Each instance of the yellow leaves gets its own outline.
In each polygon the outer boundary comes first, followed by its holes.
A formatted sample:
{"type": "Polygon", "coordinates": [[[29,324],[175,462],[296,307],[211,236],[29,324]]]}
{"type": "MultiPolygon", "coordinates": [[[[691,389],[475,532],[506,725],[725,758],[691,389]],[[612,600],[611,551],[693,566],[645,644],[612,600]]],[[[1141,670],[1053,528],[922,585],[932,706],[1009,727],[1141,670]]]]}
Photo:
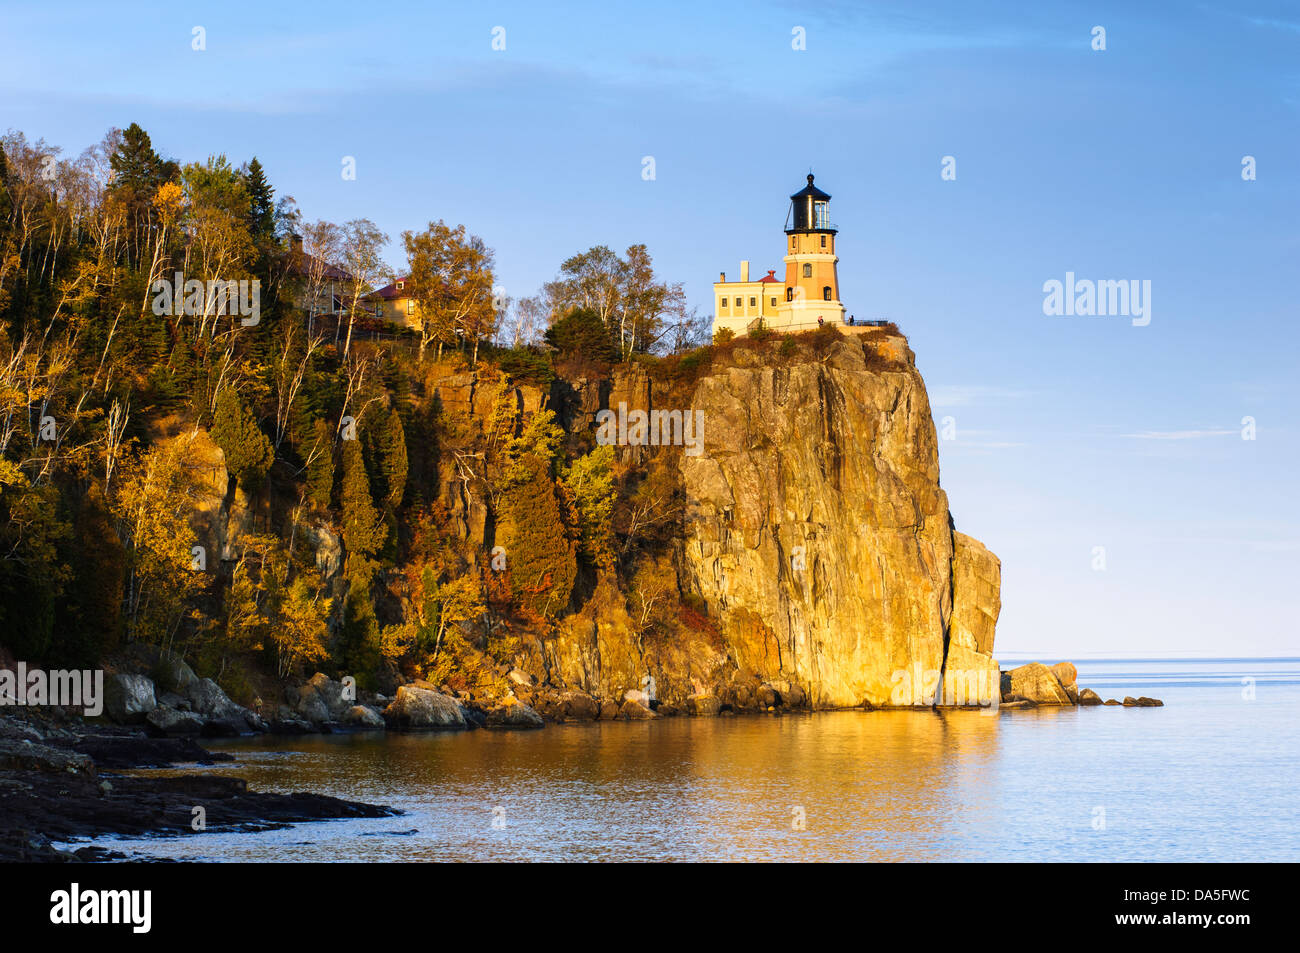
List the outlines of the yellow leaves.
{"type": "Polygon", "coordinates": [[[179,183],[169,181],[160,186],[154,197],[154,205],[159,211],[165,226],[173,223],[179,215],[183,207],[185,199],[183,189],[179,183]]]}

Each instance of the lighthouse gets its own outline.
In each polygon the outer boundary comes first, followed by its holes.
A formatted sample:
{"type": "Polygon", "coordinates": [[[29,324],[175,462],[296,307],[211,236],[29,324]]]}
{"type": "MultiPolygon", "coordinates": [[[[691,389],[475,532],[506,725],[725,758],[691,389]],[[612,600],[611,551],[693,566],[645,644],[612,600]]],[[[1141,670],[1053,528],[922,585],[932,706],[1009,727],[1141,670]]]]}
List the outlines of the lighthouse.
{"type": "Polygon", "coordinates": [[[815,185],[814,175],[809,173],[805,187],[791,196],[785,229],[784,282],[777,278],[775,269],[769,270],[764,278],[750,281],[748,261],[741,261],[740,281],[728,281],[724,272],[714,286],[715,295],[714,334],[725,328],[738,337],[761,327],[784,332],[807,330],[823,324],[843,324],[845,308],[840,301],[835,243],[837,230],[831,221],[829,205],[831,196],[815,185]]]}

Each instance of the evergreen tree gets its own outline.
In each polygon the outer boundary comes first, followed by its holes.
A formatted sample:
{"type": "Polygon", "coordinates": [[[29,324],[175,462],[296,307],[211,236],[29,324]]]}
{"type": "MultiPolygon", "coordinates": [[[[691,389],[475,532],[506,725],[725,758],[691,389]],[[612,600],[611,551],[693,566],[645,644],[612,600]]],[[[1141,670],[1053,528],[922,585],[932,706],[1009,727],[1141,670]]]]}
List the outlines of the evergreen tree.
{"type": "Polygon", "coordinates": [[[260,428],[255,417],[245,406],[234,389],[228,386],[218,394],[214,411],[214,421],[211,431],[211,437],[223,451],[227,470],[250,495],[260,487],[266,476],[274,459],[274,452],[270,441],[260,428]]]}
{"type": "Polygon", "coordinates": [[[248,221],[250,234],[259,245],[269,243],[274,237],[276,218],[276,209],[274,199],[274,190],[268,182],[263,167],[255,156],[243,172],[249,203],[248,221]]]}
{"type": "Polygon", "coordinates": [[[549,463],[535,454],[527,453],[515,465],[523,477],[511,487],[505,498],[501,535],[506,554],[512,590],[517,601],[543,617],[552,618],[568,606],[577,574],[575,549],[562,516],[555,486],[549,475],[549,463]]]}
{"type": "Polygon", "coordinates": [[[349,569],[353,569],[353,557],[369,557],[381,549],[388,532],[375,507],[360,443],[355,440],[343,440],[341,496],[343,539],[348,553],[349,569]]]}

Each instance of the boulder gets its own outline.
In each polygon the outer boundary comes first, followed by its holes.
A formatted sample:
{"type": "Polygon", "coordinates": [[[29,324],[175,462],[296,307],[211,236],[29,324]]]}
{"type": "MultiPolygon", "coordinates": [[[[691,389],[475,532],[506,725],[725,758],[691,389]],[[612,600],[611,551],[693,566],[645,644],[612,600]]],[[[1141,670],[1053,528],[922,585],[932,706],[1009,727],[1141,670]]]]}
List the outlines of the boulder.
{"type": "Polygon", "coordinates": [[[1004,701],[1012,697],[1018,697],[1032,701],[1039,705],[1069,706],[1074,703],[1052,670],[1042,663],[1030,663],[1002,673],[1002,693],[1004,701]]]}
{"type": "Polygon", "coordinates": [[[328,706],[322,697],[313,690],[308,689],[303,691],[300,695],[296,710],[297,714],[307,721],[313,724],[322,724],[334,720],[328,706]]]}
{"type": "Polygon", "coordinates": [[[804,706],[807,700],[806,695],[803,690],[797,685],[791,684],[787,693],[783,693],[783,699],[787,705],[793,708],[799,708],[804,706]]]}
{"type": "Polygon", "coordinates": [[[780,705],[782,700],[781,694],[777,691],[775,687],[769,683],[765,683],[759,686],[755,694],[755,701],[760,708],[766,710],[780,705]]]}
{"type": "Polygon", "coordinates": [[[1016,699],[1009,701],[1001,702],[998,707],[998,710],[1017,710],[1032,709],[1038,707],[1036,703],[1027,699],[1016,699]]]}
{"type": "Polygon", "coordinates": [[[370,730],[377,729],[381,730],[385,728],[385,721],[381,714],[373,708],[361,705],[354,705],[347,709],[341,716],[342,723],[350,727],[370,730]]]}
{"type": "Polygon", "coordinates": [[[628,700],[623,703],[618,712],[618,717],[625,720],[649,720],[658,717],[652,710],[636,701],[628,700]]]}
{"type": "Polygon", "coordinates": [[[157,663],[154,670],[158,686],[166,690],[183,696],[187,695],[190,688],[198,679],[191,667],[179,658],[169,655],[163,655],[157,663]]]}
{"type": "Polygon", "coordinates": [[[534,678],[518,668],[512,668],[509,672],[507,677],[513,684],[524,687],[531,686],[534,682],[534,678]]]}
{"type": "Polygon", "coordinates": [[[648,708],[650,704],[650,699],[648,695],[645,691],[634,689],[629,689],[624,694],[623,698],[624,702],[632,702],[648,708]]]}
{"type": "Polygon", "coordinates": [[[580,720],[596,720],[600,715],[600,704],[588,694],[577,692],[569,692],[562,696],[565,717],[580,720]]]}
{"type": "Polygon", "coordinates": [[[526,705],[517,702],[495,709],[487,714],[486,727],[496,729],[532,729],[544,727],[544,720],[535,710],[526,705]]]}
{"type": "Polygon", "coordinates": [[[0,744],[0,769],[10,769],[57,774],[70,773],[93,777],[96,772],[95,761],[85,754],[25,741],[2,740],[0,744]]]}
{"type": "Polygon", "coordinates": [[[343,684],[330,678],[322,673],[316,673],[299,692],[300,705],[309,696],[314,695],[324,704],[328,714],[328,720],[339,720],[347,710],[355,704],[355,699],[346,697],[346,691],[343,684]]]}
{"type": "Polygon", "coordinates": [[[1092,690],[1085,688],[1079,692],[1077,702],[1080,706],[1095,706],[1102,705],[1103,701],[1099,695],[1092,690]]]}
{"type": "Polygon", "coordinates": [[[1049,667],[1051,671],[1073,703],[1078,704],[1077,669],[1071,662],[1061,662],[1049,667]]]}
{"type": "Polygon", "coordinates": [[[1104,705],[1109,706],[1118,706],[1122,703],[1114,699],[1109,699],[1104,702],[1104,705]]]}
{"type": "Polygon", "coordinates": [[[1161,700],[1145,696],[1140,696],[1137,700],[1138,707],[1163,707],[1163,701],[1161,700]]]}
{"type": "Polygon", "coordinates": [[[617,718],[620,711],[620,707],[617,702],[611,701],[604,701],[601,705],[599,718],[603,721],[613,720],[617,718]]]}
{"type": "Polygon", "coordinates": [[[1125,696],[1122,703],[1124,707],[1137,707],[1139,703],[1137,699],[1131,696],[1125,696]]]}
{"type": "Polygon", "coordinates": [[[387,723],[404,728],[466,728],[466,720],[460,704],[454,699],[435,690],[408,685],[398,687],[395,698],[384,711],[383,716],[387,723]]]}
{"type": "Polygon", "coordinates": [[[697,694],[689,697],[686,702],[686,711],[693,716],[707,717],[716,716],[722,706],[716,697],[706,694],[697,694]]]}
{"type": "Polygon", "coordinates": [[[188,697],[195,712],[204,718],[203,734],[207,736],[236,736],[252,730],[266,730],[266,726],[260,717],[232,701],[212,679],[204,678],[195,681],[189,688],[188,697]]]}
{"type": "Polygon", "coordinates": [[[146,722],[152,732],[164,737],[193,736],[200,734],[204,726],[204,719],[198,714],[188,711],[182,711],[160,706],[149,713],[146,717],[146,722]]]}
{"type": "Polygon", "coordinates": [[[111,720],[120,724],[138,724],[144,722],[149,712],[157,708],[154,684],[146,675],[120,674],[111,675],[105,680],[104,691],[104,712],[111,720]]]}

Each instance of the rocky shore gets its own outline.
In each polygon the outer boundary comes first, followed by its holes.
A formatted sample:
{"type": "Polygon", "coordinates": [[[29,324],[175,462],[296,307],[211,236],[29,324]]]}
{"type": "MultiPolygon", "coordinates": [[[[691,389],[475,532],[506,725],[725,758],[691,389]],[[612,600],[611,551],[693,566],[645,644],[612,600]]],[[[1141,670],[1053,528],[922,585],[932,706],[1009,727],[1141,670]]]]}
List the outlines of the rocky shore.
{"type": "Polygon", "coordinates": [[[27,709],[0,708],[0,862],[100,861],[130,859],[118,852],[89,846],[70,851],[55,848],[55,842],[109,835],[196,836],[192,827],[200,807],[206,831],[257,831],[317,820],[395,815],[395,809],[308,793],[276,794],[249,791],[243,779],[210,774],[156,777],[119,774],[125,769],[214,763],[231,760],[230,756],[208,752],[191,739],[149,737],[143,731],[92,724],[59,708],[27,709]]]}

